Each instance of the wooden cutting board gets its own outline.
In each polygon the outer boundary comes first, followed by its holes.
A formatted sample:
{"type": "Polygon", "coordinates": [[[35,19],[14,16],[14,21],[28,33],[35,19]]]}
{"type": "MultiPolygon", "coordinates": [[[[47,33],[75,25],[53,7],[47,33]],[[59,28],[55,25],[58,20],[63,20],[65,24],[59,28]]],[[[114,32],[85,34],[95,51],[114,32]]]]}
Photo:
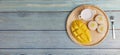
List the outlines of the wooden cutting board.
{"type": "MultiPolygon", "coordinates": [[[[71,32],[70,26],[71,26],[72,21],[77,20],[75,19],[79,19],[79,17],[78,17],[83,9],[88,9],[86,8],[96,10],[96,15],[93,16],[96,16],[98,14],[103,15],[105,18],[105,23],[104,21],[105,29],[106,27],[105,33],[99,33],[96,31],[91,31],[90,29],[90,32],[92,39],[91,43],[87,44],[83,45],[85,46],[90,46],[95,45],[101,42],[106,36],[108,32],[109,28],[109,20],[107,16],[104,11],[103,11],[99,8],[93,5],[82,5],[74,9],[68,17],[68,18],[66,22],[67,34],[68,32],[69,37],[76,43],[80,45],[82,45],[84,44],[82,44],[74,38],[71,32]]],[[[86,22],[86,26],[89,21],[83,21],[86,22]]],[[[90,21],[95,19],[93,17],[90,21]]]]}

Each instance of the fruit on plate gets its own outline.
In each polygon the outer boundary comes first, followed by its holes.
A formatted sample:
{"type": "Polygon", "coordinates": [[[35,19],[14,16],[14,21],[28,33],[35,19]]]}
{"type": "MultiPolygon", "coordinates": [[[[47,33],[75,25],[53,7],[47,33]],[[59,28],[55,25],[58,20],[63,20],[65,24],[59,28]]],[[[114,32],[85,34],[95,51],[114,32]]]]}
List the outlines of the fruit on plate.
{"type": "Polygon", "coordinates": [[[96,30],[96,29],[98,26],[97,22],[95,21],[90,21],[88,24],[88,28],[91,30],[96,30]]]}
{"type": "Polygon", "coordinates": [[[91,37],[90,31],[89,30],[86,25],[83,21],[84,20],[75,20],[71,23],[70,30],[71,28],[71,32],[72,34],[75,39],[76,40],[80,42],[82,44],[89,44],[90,43],[92,38],[91,37]]]}
{"type": "Polygon", "coordinates": [[[100,33],[104,33],[106,29],[104,25],[99,25],[97,29],[98,32],[100,33]]]}
{"type": "Polygon", "coordinates": [[[98,15],[95,17],[95,21],[99,24],[103,24],[104,23],[104,19],[105,19],[102,15],[98,15]]]}
{"type": "Polygon", "coordinates": [[[94,10],[90,9],[83,9],[81,12],[80,16],[79,14],[80,18],[82,18],[83,20],[87,20],[86,21],[91,19],[94,15],[96,12],[94,10]]]}

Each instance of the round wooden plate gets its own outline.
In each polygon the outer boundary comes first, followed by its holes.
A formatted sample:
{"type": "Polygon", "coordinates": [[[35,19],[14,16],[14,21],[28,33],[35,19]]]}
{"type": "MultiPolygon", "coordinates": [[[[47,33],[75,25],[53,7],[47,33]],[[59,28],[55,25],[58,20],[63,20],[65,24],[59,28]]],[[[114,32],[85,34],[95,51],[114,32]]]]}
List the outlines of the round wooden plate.
{"type": "MultiPolygon", "coordinates": [[[[71,32],[70,26],[71,26],[72,21],[77,20],[75,19],[79,19],[78,15],[80,15],[81,11],[84,9],[88,8],[89,9],[96,10],[96,14],[94,16],[98,15],[99,14],[105,17],[105,23],[104,21],[105,29],[106,27],[105,33],[101,33],[97,32],[97,29],[96,31],[92,31],[90,30],[91,35],[92,39],[91,43],[87,44],[83,45],[85,46],[90,46],[95,45],[101,42],[106,36],[108,32],[109,28],[109,21],[107,16],[104,11],[103,11],[99,8],[93,5],[82,5],[73,10],[69,16],[68,17],[66,24],[67,32],[70,38],[76,43],[80,45],[82,45],[84,44],[82,44],[74,38],[71,32]]],[[[86,26],[89,21],[86,21],[84,21],[86,22],[86,26]]],[[[93,17],[90,21],[95,19],[93,17]]]]}

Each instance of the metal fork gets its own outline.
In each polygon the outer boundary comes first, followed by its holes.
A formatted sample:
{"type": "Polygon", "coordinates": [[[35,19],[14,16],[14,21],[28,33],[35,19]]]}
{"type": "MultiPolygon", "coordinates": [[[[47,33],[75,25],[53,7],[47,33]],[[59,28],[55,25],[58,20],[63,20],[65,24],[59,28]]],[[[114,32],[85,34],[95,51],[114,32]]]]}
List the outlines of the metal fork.
{"type": "Polygon", "coordinates": [[[115,19],[114,21],[114,16],[110,16],[110,20],[112,25],[112,36],[114,40],[116,38],[115,34],[114,23],[115,19]]]}

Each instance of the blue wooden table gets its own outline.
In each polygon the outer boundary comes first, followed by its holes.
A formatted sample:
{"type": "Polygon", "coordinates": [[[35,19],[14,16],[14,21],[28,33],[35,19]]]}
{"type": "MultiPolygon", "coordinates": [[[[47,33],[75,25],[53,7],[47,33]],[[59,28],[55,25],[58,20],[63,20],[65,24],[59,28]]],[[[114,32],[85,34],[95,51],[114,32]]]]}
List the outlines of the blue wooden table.
{"type": "Polygon", "coordinates": [[[120,53],[120,33],[119,35],[120,29],[120,0],[0,0],[0,55],[119,55],[120,53]],[[106,12],[108,16],[109,16],[113,15],[115,18],[115,23],[116,39],[114,40],[112,39],[112,35],[111,28],[109,29],[109,33],[107,37],[99,44],[94,46],[84,47],[85,46],[80,46],[74,43],[68,36],[66,32],[65,26],[66,20],[71,11],[78,6],[82,4],[90,4],[98,6],[106,12]]]}

